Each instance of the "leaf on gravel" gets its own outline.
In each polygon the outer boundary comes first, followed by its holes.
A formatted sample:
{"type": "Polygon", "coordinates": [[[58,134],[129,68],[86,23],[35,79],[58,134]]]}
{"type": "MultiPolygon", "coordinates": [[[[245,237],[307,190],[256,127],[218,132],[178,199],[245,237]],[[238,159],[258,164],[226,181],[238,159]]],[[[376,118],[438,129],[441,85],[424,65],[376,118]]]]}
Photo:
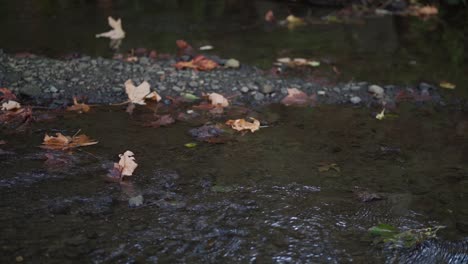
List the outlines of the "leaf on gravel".
{"type": "Polygon", "coordinates": [[[456,87],[457,86],[453,84],[448,82],[440,82],[439,86],[442,88],[449,89],[455,89],[456,87]]]}
{"type": "Polygon", "coordinates": [[[122,28],[122,21],[120,18],[117,20],[116,20],[110,16],[108,18],[108,25],[113,29],[109,31],[104,33],[96,34],[96,38],[103,37],[109,38],[113,40],[117,40],[125,38],[125,33],[122,28]]]}
{"type": "Polygon", "coordinates": [[[229,106],[229,102],[228,101],[225,97],[220,94],[216,93],[210,93],[209,95],[208,93],[208,98],[211,102],[212,105],[216,106],[227,107],[229,106]]]}
{"type": "Polygon", "coordinates": [[[197,55],[193,60],[187,62],[181,61],[175,64],[175,68],[180,69],[189,68],[201,71],[206,71],[211,70],[219,66],[218,65],[215,61],[214,61],[207,58],[201,55],[197,55]]]}
{"type": "Polygon", "coordinates": [[[1,110],[5,111],[9,111],[16,110],[21,108],[21,106],[18,102],[11,100],[8,101],[3,103],[2,106],[1,110]]]}
{"type": "Polygon", "coordinates": [[[0,93],[1,91],[2,95],[0,95],[0,101],[7,100],[15,100],[17,99],[15,95],[7,88],[0,88],[0,93]]]}
{"type": "Polygon", "coordinates": [[[332,170],[332,169],[336,171],[336,172],[340,172],[341,170],[339,166],[335,163],[325,163],[321,162],[323,163],[319,163],[318,170],[320,172],[326,172],[332,170]]]}
{"type": "Polygon", "coordinates": [[[291,105],[304,106],[310,103],[311,99],[306,93],[301,91],[296,88],[288,88],[287,91],[288,91],[288,95],[284,98],[282,99],[281,103],[287,106],[291,105]]]}
{"type": "Polygon", "coordinates": [[[254,118],[250,117],[250,118],[253,122],[246,121],[245,119],[230,120],[226,121],[226,125],[228,125],[235,130],[240,131],[246,130],[250,130],[252,132],[259,130],[260,126],[260,122],[254,118]]]}
{"type": "Polygon", "coordinates": [[[157,101],[161,100],[161,97],[155,91],[151,92],[150,89],[150,85],[149,83],[145,81],[138,86],[136,88],[132,80],[128,79],[125,83],[125,90],[131,103],[142,105],[145,105],[145,99],[152,99],[157,101]]]}
{"type": "Polygon", "coordinates": [[[163,126],[167,126],[175,122],[175,120],[170,114],[166,114],[166,115],[159,116],[159,117],[156,121],[152,121],[146,124],[144,125],[148,127],[153,127],[157,128],[163,126]]]}
{"type": "Polygon", "coordinates": [[[66,109],[68,111],[76,111],[81,113],[82,112],[88,112],[90,110],[90,106],[84,103],[78,103],[77,99],[74,95],[73,100],[73,102],[74,104],[66,109]]]}
{"type": "Polygon", "coordinates": [[[66,136],[60,133],[56,133],[56,136],[50,136],[46,134],[44,138],[43,143],[40,147],[45,149],[56,150],[66,150],[79,147],[93,145],[99,142],[91,140],[88,136],[84,135],[76,135],[72,137],[66,136]]]}

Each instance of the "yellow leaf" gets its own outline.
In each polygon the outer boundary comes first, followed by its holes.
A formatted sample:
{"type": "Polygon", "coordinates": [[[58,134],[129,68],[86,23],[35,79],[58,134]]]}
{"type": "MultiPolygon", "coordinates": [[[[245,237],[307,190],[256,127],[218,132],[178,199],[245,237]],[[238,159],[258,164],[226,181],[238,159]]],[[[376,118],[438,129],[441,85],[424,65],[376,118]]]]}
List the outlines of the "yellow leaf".
{"type": "Polygon", "coordinates": [[[227,121],[226,124],[227,125],[231,126],[233,129],[238,131],[249,130],[252,132],[259,130],[260,126],[260,122],[254,118],[251,117],[250,119],[254,122],[249,122],[244,119],[230,120],[227,121]]]}
{"type": "Polygon", "coordinates": [[[448,82],[440,82],[439,86],[442,88],[449,89],[455,89],[456,87],[457,86],[453,84],[448,82]]]}

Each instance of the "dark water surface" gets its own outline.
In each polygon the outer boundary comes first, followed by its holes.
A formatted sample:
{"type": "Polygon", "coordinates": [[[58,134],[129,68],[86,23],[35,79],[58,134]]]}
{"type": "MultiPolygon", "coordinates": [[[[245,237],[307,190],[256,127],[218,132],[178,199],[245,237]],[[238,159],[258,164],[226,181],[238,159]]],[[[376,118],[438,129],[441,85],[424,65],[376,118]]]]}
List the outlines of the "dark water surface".
{"type": "Polygon", "coordinates": [[[402,104],[396,116],[381,121],[374,119],[372,110],[346,107],[322,106],[315,108],[300,108],[277,106],[259,110],[257,117],[270,125],[254,133],[236,137],[235,141],[222,144],[199,143],[195,148],[186,148],[183,144],[195,141],[186,133],[193,125],[181,122],[167,128],[146,128],[141,125],[146,111],[141,108],[131,117],[119,107],[97,109],[86,115],[68,114],[51,123],[34,124],[30,133],[23,135],[0,135],[7,142],[0,157],[0,190],[2,197],[0,203],[1,263],[12,263],[19,255],[28,263],[106,262],[111,263],[201,262],[306,263],[395,263],[465,263],[468,259],[468,193],[468,126],[466,113],[434,107],[402,104]],[[373,244],[367,229],[380,223],[387,223],[404,230],[440,225],[447,226],[437,234],[439,239],[427,241],[411,249],[389,250],[373,244]],[[78,130],[98,140],[99,144],[61,155],[37,148],[46,132],[51,133],[58,129],[69,136],[78,130]],[[124,185],[106,182],[103,177],[106,173],[105,165],[117,161],[117,155],[128,149],[133,151],[139,164],[134,177],[124,185]],[[363,191],[380,194],[384,200],[362,203],[357,195],[363,191]],[[338,164],[340,171],[318,172],[321,162],[338,164]],[[45,162],[47,153],[56,155],[59,164],[45,162]],[[143,206],[132,208],[128,204],[142,199],[143,206]]]}
{"type": "MultiPolygon", "coordinates": [[[[22,0],[20,1],[0,1],[0,47],[9,52],[19,52],[26,51],[58,57],[75,52],[95,56],[113,56],[105,39],[96,39],[94,35],[108,30],[106,16],[122,17],[126,36],[120,51],[141,47],[156,50],[161,53],[175,53],[175,39],[185,39],[195,47],[210,44],[216,48],[211,53],[226,58],[234,57],[243,62],[269,69],[276,58],[284,56],[313,58],[333,63],[342,74],[337,77],[347,81],[351,79],[399,84],[415,84],[423,80],[429,82],[451,81],[459,86],[457,90],[467,91],[467,48],[466,30],[468,26],[466,8],[441,9],[439,17],[425,21],[417,18],[388,16],[380,17],[356,18],[347,23],[325,23],[321,18],[337,11],[278,1],[251,1],[247,0],[227,1],[162,1],[158,0],[144,1],[103,0],[97,1],[49,1],[22,0]],[[296,16],[305,17],[311,21],[310,25],[292,30],[264,22],[264,14],[271,8],[278,20],[283,19],[292,11],[296,16]]],[[[317,71],[331,71],[329,65],[323,64],[317,71]]]]}

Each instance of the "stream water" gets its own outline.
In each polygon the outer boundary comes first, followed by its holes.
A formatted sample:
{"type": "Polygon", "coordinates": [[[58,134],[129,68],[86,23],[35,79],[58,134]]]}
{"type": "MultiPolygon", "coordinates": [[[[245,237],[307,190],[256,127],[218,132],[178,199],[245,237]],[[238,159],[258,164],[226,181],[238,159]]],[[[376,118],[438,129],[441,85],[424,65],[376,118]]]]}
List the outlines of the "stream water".
{"type": "Polygon", "coordinates": [[[2,134],[1,138],[7,141],[0,156],[1,226],[2,263],[11,262],[19,256],[28,262],[41,263],[91,262],[100,263],[168,262],[339,263],[395,263],[466,263],[468,259],[468,226],[467,195],[468,173],[467,116],[457,111],[428,106],[402,105],[394,117],[379,121],[369,109],[327,106],[304,108],[276,106],[258,110],[255,116],[270,125],[257,132],[236,136],[235,140],[222,144],[199,143],[194,149],[183,145],[194,140],[187,131],[198,124],[181,123],[165,128],[142,127],[142,120],[149,111],[141,108],[132,117],[119,108],[98,108],[85,115],[65,113],[50,123],[34,124],[28,134],[2,134]],[[390,249],[374,242],[367,229],[380,223],[390,224],[403,230],[443,225],[437,236],[409,249],[390,249]],[[45,133],[60,132],[70,135],[80,130],[100,143],[70,153],[52,152],[38,148],[45,133]],[[139,165],[134,176],[122,184],[105,182],[106,166],[118,160],[117,154],[132,150],[139,165]],[[336,163],[340,170],[319,171],[322,163],[336,163]],[[364,203],[365,197],[377,194],[383,199],[364,203]],[[138,208],[129,206],[143,202],[138,208]],[[46,161],[53,154],[53,160],[46,161]]]}
{"type": "MultiPolygon", "coordinates": [[[[235,134],[232,141],[221,144],[198,143],[193,149],[183,145],[195,141],[187,132],[205,122],[177,122],[169,127],[155,128],[143,127],[144,119],[153,114],[150,108],[138,107],[133,115],[126,114],[124,107],[93,106],[91,113],[81,114],[57,112],[57,117],[48,122],[33,123],[25,133],[18,133],[5,127],[0,130],[0,139],[7,142],[0,146],[0,262],[51,263],[468,263],[468,114],[458,109],[425,103],[402,103],[382,121],[374,118],[379,109],[344,106],[323,106],[300,108],[272,105],[249,112],[267,126],[254,133],[235,134]],[[392,247],[391,243],[381,243],[368,229],[379,224],[387,224],[404,231],[444,225],[435,238],[422,239],[412,247],[392,247]],[[78,131],[98,140],[98,144],[69,152],[49,151],[39,148],[45,134],[63,133],[71,136],[78,131]],[[121,184],[105,180],[108,169],[126,149],[133,151],[139,166],[133,176],[121,184]]],[[[215,46],[213,53],[268,69],[276,58],[285,56],[315,58],[337,67],[343,73],[337,78],[413,85],[423,80],[434,83],[444,80],[457,84],[455,95],[466,96],[466,37],[458,13],[442,13],[439,19],[426,21],[403,17],[371,17],[347,23],[317,23],[293,30],[265,23],[262,16],[271,8],[279,19],[286,17],[289,11],[317,20],[336,11],[277,1],[84,1],[0,1],[0,48],[10,53],[27,51],[60,59],[76,53],[94,56],[112,57],[107,42],[93,36],[107,30],[106,16],[122,17],[127,36],[120,50],[143,47],[163,53],[174,53],[176,39],[185,39],[195,47],[208,44],[215,46]]],[[[210,121],[224,123],[225,117],[210,121]]]]}

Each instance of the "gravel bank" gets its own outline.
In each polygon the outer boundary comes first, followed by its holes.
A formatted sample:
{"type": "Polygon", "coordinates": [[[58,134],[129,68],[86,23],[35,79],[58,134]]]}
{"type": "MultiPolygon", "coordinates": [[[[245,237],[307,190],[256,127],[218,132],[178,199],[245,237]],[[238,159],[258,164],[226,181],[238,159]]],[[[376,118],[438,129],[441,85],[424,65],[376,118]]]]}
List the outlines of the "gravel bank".
{"type": "MultiPolygon", "coordinates": [[[[311,95],[316,93],[317,103],[369,105],[385,102],[390,105],[399,100],[409,96],[412,100],[421,101],[433,101],[442,103],[435,87],[429,84],[422,83],[415,87],[399,87],[392,85],[377,86],[366,82],[341,83],[326,87],[300,78],[284,78],[272,75],[255,67],[241,64],[240,68],[221,68],[207,72],[188,70],[178,70],[174,68],[175,59],[153,60],[146,57],[140,57],[138,62],[131,63],[112,59],[84,57],[68,60],[60,60],[36,56],[28,56],[24,58],[0,52],[0,87],[7,87],[22,95],[30,98],[40,105],[63,105],[71,102],[72,96],[77,95],[86,98],[88,103],[95,104],[105,104],[122,102],[127,99],[124,89],[124,83],[127,79],[131,79],[137,84],[145,80],[149,82],[152,88],[163,96],[176,96],[182,93],[191,93],[199,96],[202,92],[216,92],[224,95],[235,101],[256,105],[274,102],[278,102],[287,95],[287,88],[297,88],[311,95]]],[[[218,59],[221,64],[226,61],[218,59]]]]}

